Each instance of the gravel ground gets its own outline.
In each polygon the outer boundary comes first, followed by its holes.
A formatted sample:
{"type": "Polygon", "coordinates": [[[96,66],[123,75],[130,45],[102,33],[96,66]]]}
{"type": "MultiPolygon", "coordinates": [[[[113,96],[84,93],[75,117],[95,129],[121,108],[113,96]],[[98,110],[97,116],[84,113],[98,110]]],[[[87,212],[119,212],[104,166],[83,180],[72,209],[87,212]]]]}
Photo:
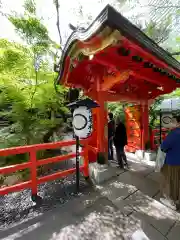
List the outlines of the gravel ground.
{"type": "MultiPolygon", "coordinates": [[[[22,222],[25,222],[37,216],[42,214],[42,213],[58,206],[59,207],[69,201],[73,198],[77,197],[83,194],[87,194],[90,192],[90,188],[86,181],[81,176],[80,187],[80,191],[77,195],[76,192],[75,175],[71,175],[66,178],[57,180],[39,185],[38,194],[43,199],[41,204],[35,205],[31,200],[31,192],[29,188],[23,191],[9,194],[4,196],[0,196],[0,231],[14,226],[22,222]]],[[[65,161],[54,165],[48,173],[49,174],[57,171],[74,167],[75,163],[75,159],[65,161]]],[[[73,151],[74,153],[74,146],[68,148],[68,152],[73,151]]],[[[65,139],[67,140],[71,138],[68,136],[65,139]]]]}
{"type": "Polygon", "coordinates": [[[14,226],[22,222],[28,221],[28,220],[33,218],[53,208],[62,206],[64,204],[74,198],[90,192],[90,188],[85,180],[81,179],[80,184],[80,191],[78,194],[76,193],[75,176],[73,175],[63,180],[56,180],[52,182],[48,182],[40,185],[39,188],[38,195],[43,198],[42,203],[38,205],[34,205],[34,204],[31,200],[31,190],[27,189],[23,191],[6,195],[0,197],[0,231],[14,226]]]}

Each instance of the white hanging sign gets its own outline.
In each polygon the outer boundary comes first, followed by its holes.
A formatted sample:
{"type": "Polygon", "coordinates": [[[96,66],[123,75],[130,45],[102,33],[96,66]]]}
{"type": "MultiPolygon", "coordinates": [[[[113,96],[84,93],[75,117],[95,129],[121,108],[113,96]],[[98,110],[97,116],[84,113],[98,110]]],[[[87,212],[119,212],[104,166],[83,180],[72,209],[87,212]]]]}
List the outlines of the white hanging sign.
{"type": "Polygon", "coordinates": [[[91,109],[90,109],[85,106],[81,106],[77,108],[76,108],[73,113],[73,119],[72,123],[74,130],[75,135],[82,139],[84,139],[90,136],[92,132],[93,128],[92,116],[92,112],[91,109]]]}
{"type": "Polygon", "coordinates": [[[161,122],[163,127],[168,128],[172,128],[172,123],[173,125],[172,120],[173,118],[172,113],[162,113],[162,115],[161,122]]]}

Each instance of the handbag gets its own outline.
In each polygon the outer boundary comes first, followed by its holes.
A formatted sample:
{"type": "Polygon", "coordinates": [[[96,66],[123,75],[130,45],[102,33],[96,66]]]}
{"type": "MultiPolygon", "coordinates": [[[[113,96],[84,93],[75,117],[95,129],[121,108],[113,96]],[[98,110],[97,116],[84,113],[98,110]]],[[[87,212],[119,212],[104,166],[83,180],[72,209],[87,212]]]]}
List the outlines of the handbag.
{"type": "Polygon", "coordinates": [[[155,172],[160,172],[160,171],[164,164],[166,156],[166,155],[167,154],[162,151],[160,146],[159,146],[156,158],[155,168],[155,172]]]}

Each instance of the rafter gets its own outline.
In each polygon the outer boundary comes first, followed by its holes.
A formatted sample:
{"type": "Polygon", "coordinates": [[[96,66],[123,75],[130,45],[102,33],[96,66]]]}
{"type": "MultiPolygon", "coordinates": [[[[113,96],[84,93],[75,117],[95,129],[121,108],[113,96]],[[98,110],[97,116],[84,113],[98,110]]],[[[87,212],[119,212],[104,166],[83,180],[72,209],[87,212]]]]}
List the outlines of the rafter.
{"type": "Polygon", "coordinates": [[[104,77],[103,81],[104,79],[104,81],[101,85],[101,90],[104,91],[110,90],[115,84],[125,82],[127,80],[128,80],[129,77],[132,72],[133,71],[127,70],[122,72],[117,72],[114,76],[110,76],[104,77]]]}
{"type": "Polygon", "coordinates": [[[116,95],[108,93],[106,95],[106,100],[110,102],[117,102],[122,101],[126,102],[130,102],[134,103],[132,102],[139,103],[145,101],[135,94],[114,94],[116,95]]]}

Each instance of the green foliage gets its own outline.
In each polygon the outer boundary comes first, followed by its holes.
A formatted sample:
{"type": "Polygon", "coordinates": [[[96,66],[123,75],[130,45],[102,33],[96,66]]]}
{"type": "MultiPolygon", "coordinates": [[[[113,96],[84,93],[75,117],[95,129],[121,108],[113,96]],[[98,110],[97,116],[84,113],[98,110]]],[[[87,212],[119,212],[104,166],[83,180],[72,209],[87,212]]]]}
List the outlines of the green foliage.
{"type": "Polygon", "coordinates": [[[24,5],[25,13],[22,15],[15,13],[8,16],[8,20],[13,24],[17,32],[22,39],[32,46],[42,42],[46,44],[49,43],[49,37],[47,28],[41,23],[40,19],[37,18],[36,13],[36,5],[34,1],[32,0],[25,0],[24,5]]]}
{"type": "Polygon", "coordinates": [[[149,126],[152,128],[154,128],[156,124],[157,119],[158,121],[159,115],[157,112],[157,109],[158,107],[164,99],[164,98],[165,97],[161,96],[157,98],[156,98],[154,102],[149,108],[149,126]]]}
{"type": "MultiPolygon", "coordinates": [[[[4,39],[0,39],[0,77],[1,75],[0,81],[6,81],[6,80],[10,81],[18,80],[18,82],[21,81],[22,85],[24,85],[31,84],[29,85],[35,84],[34,58],[34,54],[32,48],[23,46],[22,45],[10,42],[4,39]]],[[[38,75],[39,82],[45,81],[46,80],[47,81],[53,78],[52,68],[49,65],[48,60],[44,59],[41,63],[41,66],[39,70],[38,75]]]]}
{"type": "Polygon", "coordinates": [[[0,68],[1,80],[18,78],[25,79],[32,78],[34,71],[32,71],[32,66],[33,62],[32,55],[33,55],[31,49],[27,47],[27,48],[21,45],[14,43],[9,42],[5,39],[1,39],[0,42],[0,68]]]}
{"type": "Polygon", "coordinates": [[[179,88],[177,89],[173,92],[170,94],[168,95],[171,97],[180,97],[180,89],[179,88]]]}
{"type": "Polygon", "coordinates": [[[6,82],[0,95],[1,109],[6,109],[3,111],[1,111],[0,116],[8,119],[11,124],[1,130],[1,147],[6,147],[38,143],[42,143],[45,135],[47,134],[47,132],[57,126],[59,128],[63,126],[63,116],[69,111],[64,107],[63,97],[64,92],[61,88],[62,97],[57,96],[56,92],[52,86],[52,82],[43,84],[38,90],[34,98],[33,104],[31,109],[31,95],[32,93],[31,88],[27,87],[22,89],[20,84],[8,83],[6,82]],[[61,116],[61,118],[57,118],[56,115],[61,116]],[[7,108],[8,105],[11,108],[7,108]]]}
{"type": "Polygon", "coordinates": [[[9,20],[15,27],[17,32],[22,38],[22,39],[26,41],[30,44],[37,44],[39,41],[42,45],[42,39],[43,41],[43,42],[47,41],[46,46],[50,39],[49,38],[47,28],[35,17],[27,16],[29,17],[19,16],[19,17],[15,15],[16,16],[9,16],[9,20]]]}
{"type": "Polygon", "coordinates": [[[51,40],[48,31],[46,27],[36,15],[36,4],[34,0],[26,0],[24,3],[24,8],[25,10],[23,15],[17,14],[16,12],[12,14],[8,15],[8,20],[14,25],[15,29],[18,34],[32,49],[34,53],[43,54],[51,54],[54,58],[55,53],[54,52],[61,47],[58,44],[51,40]]]}
{"type": "MultiPolygon", "coordinates": [[[[55,91],[54,84],[55,73],[54,75],[51,62],[57,58],[55,53],[60,46],[50,39],[47,28],[36,15],[36,4],[34,0],[25,0],[24,5],[24,14],[22,15],[15,13],[5,15],[14,26],[17,33],[24,41],[27,45],[23,45],[8,41],[5,39],[0,39],[0,90],[0,118],[6,120],[8,125],[0,128],[0,148],[47,142],[53,141],[61,138],[61,134],[59,134],[59,130],[65,127],[65,121],[68,111],[65,105],[64,97],[66,93],[66,89],[61,86],[58,86],[55,91]],[[37,71],[35,71],[34,67],[37,57],[41,57],[41,61],[37,71]],[[56,92],[58,89],[58,95],[56,92]]],[[[5,164],[12,164],[18,162],[22,162],[28,159],[26,155],[20,156],[16,156],[3,158],[5,164]]],[[[45,153],[37,153],[41,155],[45,153]]]]}
{"type": "Polygon", "coordinates": [[[170,25],[172,21],[170,15],[168,18],[164,19],[164,21],[159,24],[157,28],[157,23],[153,21],[150,21],[150,22],[146,24],[146,28],[142,30],[146,33],[146,34],[156,42],[158,43],[162,43],[166,40],[168,39],[169,35],[171,30],[170,25]]]}
{"type": "Polygon", "coordinates": [[[54,81],[55,76],[50,67],[46,59],[43,59],[38,74],[38,80],[36,85],[35,82],[35,73],[33,63],[33,51],[30,47],[26,47],[18,44],[9,42],[3,39],[0,42],[0,87],[1,91],[0,96],[0,116],[8,120],[9,125],[0,130],[0,148],[30,144],[41,143],[45,141],[51,141],[54,133],[64,126],[64,119],[69,110],[65,107],[64,96],[67,90],[60,86],[58,88],[59,93],[58,96],[54,88],[54,81]],[[32,97],[34,90],[36,90],[33,99],[32,97]]]}
{"type": "Polygon", "coordinates": [[[124,109],[125,105],[126,105],[128,104],[116,103],[108,103],[108,110],[113,113],[115,119],[118,117],[120,117],[121,121],[124,122],[125,122],[125,118],[124,109]]]}
{"type": "Polygon", "coordinates": [[[24,5],[24,9],[29,13],[35,15],[36,13],[36,3],[32,0],[25,0],[24,5]]]}

